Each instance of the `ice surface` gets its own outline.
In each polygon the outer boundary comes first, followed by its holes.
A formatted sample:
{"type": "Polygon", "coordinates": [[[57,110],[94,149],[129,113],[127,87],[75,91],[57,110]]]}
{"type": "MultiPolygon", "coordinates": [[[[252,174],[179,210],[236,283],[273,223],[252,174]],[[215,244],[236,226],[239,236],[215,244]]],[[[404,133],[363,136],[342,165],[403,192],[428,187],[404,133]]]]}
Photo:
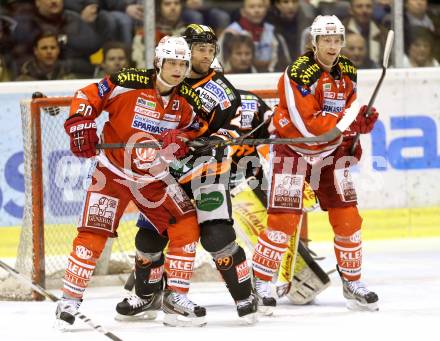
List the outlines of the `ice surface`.
{"type": "MultiPolygon", "coordinates": [[[[115,306],[123,293],[122,287],[89,288],[80,311],[125,341],[183,340],[187,341],[240,340],[252,341],[259,340],[275,341],[282,340],[370,340],[440,340],[440,238],[423,239],[364,242],[363,279],[379,296],[380,312],[353,312],[346,309],[339,278],[335,273],[331,275],[332,286],[319,295],[313,304],[305,306],[293,306],[285,299],[279,300],[277,308],[273,317],[260,317],[258,325],[244,327],[237,316],[233,302],[222,283],[193,283],[190,295],[191,299],[207,308],[208,326],[201,328],[174,328],[162,326],[160,313],[157,321],[143,322],[119,322],[114,320],[115,306]]],[[[78,319],[70,332],[62,333],[52,329],[56,304],[49,302],[14,302],[0,301],[0,341],[25,340],[57,341],[66,340],[110,340],[78,319]]],[[[311,248],[326,259],[319,264],[327,271],[335,267],[332,243],[312,243],[311,248]]],[[[53,291],[59,296],[60,291],[53,291]]]]}

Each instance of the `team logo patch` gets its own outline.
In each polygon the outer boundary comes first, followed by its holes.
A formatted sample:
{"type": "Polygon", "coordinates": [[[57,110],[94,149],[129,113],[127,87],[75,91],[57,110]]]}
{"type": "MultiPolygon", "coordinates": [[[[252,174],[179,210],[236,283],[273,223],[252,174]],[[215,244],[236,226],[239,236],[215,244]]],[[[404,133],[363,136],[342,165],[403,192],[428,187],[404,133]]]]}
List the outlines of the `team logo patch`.
{"type": "Polygon", "coordinates": [[[186,194],[180,186],[181,185],[170,185],[167,190],[170,197],[182,214],[195,210],[193,205],[186,194]]]}
{"type": "Polygon", "coordinates": [[[161,267],[152,268],[148,279],[148,283],[157,283],[160,281],[161,281],[163,274],[163,266],[159,266],[161,267]]]}
{"type": "Polygon", "coordinates": [[[224,200],[222,193],[218,191],[213,191],[215,192],[205,193],[201,193],[196,199],[196,205],[199,210],[206,211],[212,211],[218,208],[223,204],[224,200]]]}
{"type": "Polygon", "coordinates": [[[201,99],[203,108],[208,112],[211,112],[215,107],[218,103],[218,101],[215,95],[209,91],[205,90],[202,88],[197,88],[196,91],[201,99]]]}
{"type": "Polygon", "coordinates": [[[249,279],[250,279],[250,274],[249,267],[246,260],[243,261],[243,262],[235,266],[235,268],[237,275],[238,283],[241,283],[249,279]]]}
{"type": "Polygon", "coordinates": [[[279,121],[279,123],[280,127],[284,127],[289,124],[289,120],[286,118],[281,118],[279,121]]]}
{"type": "Polygon", "coordinates": [[[342,201],[347,202],[352,202],[357,200],[357,196],[354,185],[349,168],[345,168],[341,169],[335,169],[334,174],[335,182],[337,186],[337,191],[340,196],[342,201]]]}
{"type": "Polygon", "coordinates": [[[324,97],[322,109],[323,112],[338,113],[344,111],[346,103],[346,101],[345,100],[341,100],[325,98],[324,97]]]}
{"type": "Polygon", "coordinates": [[[278,174],[274,174],[273,179],[271,194],[271,205],[273,208],[277,208],[298,209],[302,208],[302,192],[304,181],[304,175],[278,174]]]}
{"type": "Polygon", "coordinates": [[[157,112],[147,109],[144,108],[139,106],[135,106],[134,112],[138,113],[154,118],[159,118],[160,116],[159,112],[157,112]]]}
{"type": "Polygon", "coordinates": [[[81,259],[86,260],[91,259],[93,255],[92,251],[81,245],[77,245],[75,249],[76,256],[81,259]]]}
{"type": "Polygon", "coordinates": [[[183,250],[187,253],[194,253],[196,252],[197,242],[192,242],[194,243],[186,244],[183,248],[183,250]]]}
{"type": "Polygon", "coordinates": [[[331,83],[324,83],[323,86],[323,90],[326,91],[330,91],[331,89],[331,83]]]}
{"type": "Polygon", "coordinates": [[[134,128],[146,132],[154,134],[160,134],[166,130],[174,129],[178,126],[178,122],[161,121],[161,120],[154,119],[142,114],[136,113],[134,116],[132,123],[132,128],[134,128]]]}
{"type": "Polygon", "coordinates": [[[138,97],[136,101],[136,103],[137,105],[147,109],[154,110],[156,109],[156,103],[152,101],[144,99],[145,98],[139,97],[138,97]]]}
{"type": "Polygon", "coordinates": [[[272,230],[267,232],[267,236],[269,240],[275,243],[280,244],[286,244],[289,238],[287,234],[281,231],[272,230]]]}
{"type": "Polygon", "coordinates": [[[258,105],[256,100],[242,100],[241,105],[243,110],[254,111],[255,113],[258,109],[258,105]]]}
{"type": "Polygon", "coordinates": [[[310,94],[310,90],[303,86],[299,85],[297,85],[298,92],[299,90],[301,94],[304,97],[309,94],[310,94]]]}
{"type": "Polygon", "coordinates": [[[112,232],[114,231],[114,226],[116,213],[119,201],[119,199],[109,196],[98,193],[91,193],[88,199],[88,207],[86,219],[86,226],[89,227],[100,229],[112,232]]]}
{"type": "Polygon", "coordinates": [[[109,87],[107,79],[102,79],[98,84],[98,94],[100,98],[103,98],[105,94],[106,94],[110,91],[110,87],[109,87]]]}

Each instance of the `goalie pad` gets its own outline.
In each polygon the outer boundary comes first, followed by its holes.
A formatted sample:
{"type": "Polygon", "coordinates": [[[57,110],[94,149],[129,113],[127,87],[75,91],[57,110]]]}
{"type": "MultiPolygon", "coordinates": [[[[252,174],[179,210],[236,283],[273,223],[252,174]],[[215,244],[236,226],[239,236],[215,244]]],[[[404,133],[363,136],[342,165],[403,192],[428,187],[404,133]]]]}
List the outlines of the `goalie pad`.
{"type": "Polygon", "coordinates": [[[308,250],[300,240],[297,251],[298,255],[297,254],[294,270],[294,275],[292,280],[290,289],[286,296],[292,304],[301,305],[310,303],[320,293],[325,289],[330,286],[330,279],[326,272],[325,272],[313,258],[308,250]]]}
{"type": "MultiPolygon", "coordinates": [[[[278,280],[284,277],[285,281],[280,286],[277,291],[279,297],[286,295],[291,303],[301,305],[309,303],[320,293],[330,285],[330,279],[326,273],[313,258],[307,248],[300,241],[297,249],[292,249],[292,245],[296,245],[291,240],[287,251],[284,255],[282,261],[278,274],[278,280]],[[292,261],[296,258],[294,269],[295,274],[292,279],[292,261]]],[[[233,192],[232,202],[234,209],[234,227],[238,237],[247,250],[253,250],[260,232],[265,228],[267,219],[267,213],[265,207],[254,193],[247,185],[240,186],[241,191],[233,192]]],[[[315,196],[306,199],[310,201],[310,208],[316,205],[315,196]]],[[[292,238],[296,237],[295,233],[292,238]]]]}

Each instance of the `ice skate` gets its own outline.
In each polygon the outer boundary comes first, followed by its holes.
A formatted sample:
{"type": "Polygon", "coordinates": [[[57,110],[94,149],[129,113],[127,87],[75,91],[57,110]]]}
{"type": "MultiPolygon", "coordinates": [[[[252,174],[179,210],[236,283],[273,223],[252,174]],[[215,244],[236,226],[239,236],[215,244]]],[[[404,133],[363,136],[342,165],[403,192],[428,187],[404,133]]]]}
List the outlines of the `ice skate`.
{"type": "Polygon", "coordinates": [[[75,316],[82,302],[82,300],[66,298],[63,298],[58,301],[58,304],[56,310],[56,319],[54,324],[54,328],[63,331],[68,329],[73,324],[75,320],[75,316]]]}
{"type": "Polygon", "coordinates": [[[258,311],[264,315],[269,316],[273,314],[274,309],[276,306],[276,299],[272,295],[271,282],[262,280],[256,277],[254,279],[254,286],[256,294],[258,301],[258,311]]]}
{"type": "Polygon", "coordinates": [[[162,291],[152,294],[145,298],[142,298],[134,294],[129,293],[122,301],[117,304],[116,308],[117,314],[115,317],[116,320],[121,321],[151,320],[156,319],[158,311],[161,309],[162,297],[162,291]]]}
{"type": "Polygon", "coordinates": [[[250,325],[254,324],[258,322],[257,314],[258,305],[258,301],[257,297],[253,294],[252,294],[247,298],[242,300],[236,301],[236,305],[238,314],[241,320],[250,325]]]}
{"type": "Polygon", "coordinates": [[[202,326],[206,325],[206,308],[199,306],[190,300],[186,295],[169,290],[165,290],[162,304],[162,308],[165,313],[163,323],[167,326],[180,326],[184,327],[189,326],[202,326]]]}
{"type": "Polygon", "coordinates": [[[366,288],[365,284],[358,280],[356,281],[348,281],[343,278],[338,268],[337,268],[342,280],[343,288],[343,294],[347,301],[347,308],[351,310],[374,311],[379,311],[378,302],[378,298],[377,294],[371,291],[366,288]]]}

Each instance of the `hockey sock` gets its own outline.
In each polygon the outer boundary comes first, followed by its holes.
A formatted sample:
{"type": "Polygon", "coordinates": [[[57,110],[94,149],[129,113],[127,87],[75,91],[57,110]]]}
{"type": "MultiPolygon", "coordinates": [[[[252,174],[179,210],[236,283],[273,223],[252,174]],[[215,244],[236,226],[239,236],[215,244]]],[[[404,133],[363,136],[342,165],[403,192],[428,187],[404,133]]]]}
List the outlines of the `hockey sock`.
{"type": "Polygon", "coordinates": [[[361,275],[362,255],[361,230],[362,219],[358,212],[357,207],[351,206],[352,207],[336,208],[329,208],[329,220],[333,228],[335,234],[334,243],[334,248],[336,257],[340,272],[346,280],[350,281],[359,280],[361,275]]]}
{"type": "Polygon", "coordinates": [[[63,290],[64,296],[70,298],[81,299],[96,266],[96,263],[99,258],[107,240],[106,236],[90,232],[85,232],[83,231],[78,233],[77,237],[73,240],[73,250],[68,258],[68,262],[63,281],[63,290]]]}
{"type": "Polygon", "coordinates": [[[253,271],[255,276],[264,281],[271,281],[273,276],[278,270],[283,255],[287,249],[288,245],[289,235],[281,231],[270,229],[269,226],[266,230],[261,232],[259,236],[258,241],[255,247],[253,258],[253,271]]]}
{"type": "Polygon", "coordinates": [[[233,299],[236,301],[242,300],[248,298],[251,294],[252,290],[252,286],[249,268],[244,250],[235,241],[218,252],[211,252],[217,268],[226,284],[227,287],[233,299]]]}
{"type": "Polygon", "coordinates": [[[190,282],[193,273],[195,257],[195,253],[197,244],[198,243],[194,242],[183,247],[169,247],[165,259],[165,269],[167,276],[167,287],[171,290],[186,294],[189,290],[190,282]]]}

